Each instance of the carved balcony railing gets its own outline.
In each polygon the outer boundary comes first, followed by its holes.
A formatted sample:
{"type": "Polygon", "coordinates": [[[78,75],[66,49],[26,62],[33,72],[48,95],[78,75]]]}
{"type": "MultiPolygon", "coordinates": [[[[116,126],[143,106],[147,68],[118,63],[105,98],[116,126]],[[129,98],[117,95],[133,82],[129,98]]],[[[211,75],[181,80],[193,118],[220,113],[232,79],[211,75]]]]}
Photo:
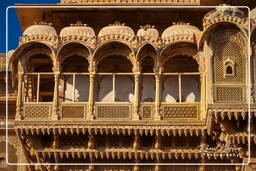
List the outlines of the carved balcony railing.
{"type": "MultiPolygon", "coordinates": [[[[192,98],[186,98],[188,93],[181,91],[185,83],[182,82],[183,75],[188,77],[188,74],[178,73],[164,74],[164,77],[177,77],[178,83],[178,87],[175,88],[180,91],[175,94],[170,96],[178,98],[172,102],[161,101],[160,95],[150,101],[139,102],[140,97],[137,92],[139,79],[136,79],[136,75],[129,73],[96,73],[96,80],[92,80],[93,77],[87,73],[57,73],[58,75],[51,73],[27,73],[23,75],[19,91],[21,91],[20,95],[17,99],[17,108],[16,119],[20,120],[62,120],[66,121],[73,120],[146,120],[167,120],[200,119],[200,97],[199,88],[195,93],[196,98],[191,100],[196,100],[196,102],[188,102],[192,98]],[[112,84],[112,90],[109,86],[105,91],[106,82],[100,82],[105,78],[112,77],[112,80],[108,79],[112,84]],[[90,94],[98,88],[102,88],[103,89],[102,93],[90,94]],[[126,81],[125,83],[121,77],[126,77],[126,81]],[[124,98],[123,92],[127,93],[124,98]],[[95,86],[90,85],[95,82],[95,86]],[[103,88],[99,86],[103,84],[103,88]],[[119,80],[118,85],[116,80],[119,80]],[[121,84],[119,84],[121,79],[121,84]]],[[[198,73],[190,73],[190,75],[199,77],[198,73]]],[[[166,98],[164,100],[174,100],[166,98]]],[[[155,84],[159,84],[158,80],[155,84]]]]}
{"type": "Polygon", "coordinates": [[[144,102],[140,104],[140,116],[142,120],[150,120],[154,119],[155,109],[155,103],[153,102],[144,102]]]}
{"type": "Polygon", "coordinates": [[[97,103],[96,101],[95,106],[95,113],[96,119],[116,119],[114,120],[123,119],[131,119],[132,113],[132,103],[126,102],[112,102],[108,103],[100,102],[97,103]]]}
{"type": "Polygon", "coordinates": [[[61,119],[67,120],[70,119],[86,119],[87,113],[87,103],[85,102],[67,102],[65,103],[61,103],[60,106],[60,114],[61,119]]]}
{"type": "Polygon", "coordinates": [[[243,84],[235,85],[219,84],[215,84],[214,86],[214,90],[215,102],[222,103],[246,103],[246,86],[243,84]]]}
{"type": "Polygon", "coordinates": [[[86,119],[88,107],[88,103],[89,83],[89,73],[69,73],[65,72],[60,74],[59,85],[59,91],[58,93],[59,97],[59,101],[63,101],[59,103],[59,112],[60,118],[64,120],[73,119],[86,119]]]}
{"type": "Polygon", "coordinates": [[[33,102],[27,102],[25,103],[24,103],[22,111],[23,111],[23,118],[26,120],[39,120],[37,119],[44,120],[49,120],[51,116],[52,110],[52,103],[50,102],[39,102],[41,103],[33,102]]]}
{"type": "Polygon", "coordinates": [[[200,102],[186,103],[187,102],[176,104],[178,103],[174,103],[162,102],[161,105],[161,111],[163,119],[199,119],[200,113],[200,102]]]}

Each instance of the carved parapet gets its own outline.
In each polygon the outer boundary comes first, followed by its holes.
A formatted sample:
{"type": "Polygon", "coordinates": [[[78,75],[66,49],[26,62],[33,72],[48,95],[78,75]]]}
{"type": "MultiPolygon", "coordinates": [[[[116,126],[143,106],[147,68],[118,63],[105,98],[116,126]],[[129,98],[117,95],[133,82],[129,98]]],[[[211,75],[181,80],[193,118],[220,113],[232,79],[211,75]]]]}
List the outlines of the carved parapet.
{"type": "Polygon", "coordinates": [[[145,26],[141,26],[137,33],[137,36],[138,40],[137,45],[139,46],[143,45],[147,43],[151,44],[158,48],[161,48],[162,44],[162,41],[160,37],[159,36],[158,30],[154,27],[156,26],[146,25],[145,26]]]}
{"type": "Polygon", "coordinates": [[[87,26],[87,24],[82,24],[82,23],[78,21],[76,24],[70,24],[70,26],[68,27],[63,28],[60,32],[60,39],[61,43],[63,43],[75,41],[75,42],[78,41],[83,43],[89,46],[94,48],[96,46],[97,40],[96,42],[96,37],[93,29],[92,28],[87,26]]]}
{"type": "Polygon", "coordinates": [[[27,28],[23,33],[23,34],[20,39],[20,44],[26,43],[32,41],[37,41],[46,43],[54,47],[57,47],[59,42],[58,35],[54,27],[51,26],[51,23],[50,23],[38,22],[40,23],[35,23],[35,24],[27,28]]]}
{"type": "Polygon", "coordinates": [[[180,41],[195,43],[197,42],[197,40],[196,38],[199,33],[200,35],[200,31],[197,27],[189,25],[189,23],[179,22],[177,23],[173,23],[173,25],[164,30],[163,34],[162,35],[162,41],[164,45],[166,45],[177,42],[182,42],[180,41]]]}
{"type": "Polygon", "coordinates": [[[222,5],[218,7],[213,11],[212,11],[205,15],[204,19],[203,20],[203,24],[204,30],[208,29],[211,25],[222,22],[229,22],[235,24],[241,28],[247,30],[248,26],[248,21],[243,12],[237,8],[224,5],[222,5]]]}
{"type": "Polygon", "coordinates": [[[36,41],[43,42],[49,44],[54,47],[57,47],[58,45],[58,36],[50,35],[32,35],[28,36],[22,36],[20,39],[20,44],[29,43],[27,42],[36,41]]]}
{"type": "Polygon", "coordinates": [[[135,33],[134,35],[134,31],[129,27],[127,25],[126,27],[124,23],[121,23],[117,21],[113,24],[108,25],[110,26],[103,27],[100,31],[98,35],[98,43],[101,44],[108,41],[113,40],[118,40],[127,42],[131,44],[131,43],[134,39],[135,33]]]}

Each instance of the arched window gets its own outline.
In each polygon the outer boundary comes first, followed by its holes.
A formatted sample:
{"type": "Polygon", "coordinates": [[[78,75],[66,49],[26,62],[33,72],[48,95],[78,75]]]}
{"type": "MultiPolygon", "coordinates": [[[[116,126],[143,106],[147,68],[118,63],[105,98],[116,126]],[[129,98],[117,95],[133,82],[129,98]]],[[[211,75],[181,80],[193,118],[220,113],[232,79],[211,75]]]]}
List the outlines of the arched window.
{"type": "Polygon", "coordinates": [[[65,59],[62,63],[62,67],[61,88],[60,97],[62,98],[64,102],[86,102],[88,101],[89,89],[88,66],[89,66],[87,59],[85,57],[77,56],[79,55],[75,55],[65,59]]]}
{"type": "Polygon", "coordinates": [[[157,53],[155,49],[152,45],[148,44],[146,44],[139,50],[138,57],[140,59],[141,67],[141,77],[142,75],[141,82],[141,102],[154,102],[155,100],[155,71],[154,73],[155,64],[154,59],[158,58],[157,57],[157,53]]]}
{"type": "Polygon", "coordinates": [[[224,77],[229,76],[234,76],[235,74],[235,64],[229,57],[224,63],[224,77]]]}
{"type": "Polygon", "coordinates": [[[179,55],[170,58],[165,62],[164,66],[164,70],[162,82],[162,102],[196,102],[200,101],[200,77],[198,69],[198,65],[196,61],[192,57],[179,55]]]}
{"type": "Polygon", "coordinates": [[[53,100],[54,82],[54,78],[52,70],[53,65],[52,62],[51,58],[45,54],[36,54],[28,58],[27,65],[26,73],[25,86],[25,100],[28,102],[50,102],[53,100]]]}
{"type": "Polygon", "coordinates": [[[132,73],[132,65],[130,61],[125,57],[116,55],[112,55],[107,57],[100,61],[98,65],[97,89],[99,91],[96,91],[97,95],[97,101],[102,102],[132,102],[133,100],[134,88],[134,79],[131,73],[132,73]]]}
{"type": "Polygon", "coordinates": [[[142,102],[154,102],[155,100],[155,80],[154,75],[146,75],[149,74],[154,74],[153,67],[154,69],[154,62],[152,57],[148,56],[143,59],[141,64],[142,70],[141,88],[141,98],[142,102]]]}
{"type": "Polygon", "coordinates": [[[58,53],[58,57],[60,61],[61,69],[60,83],[59,90],[59,97],[60,101],[65,102],[86,102],[88,101],[89,91],[89,75],[88,70],[89,66],[88,57],[90,53],[87,47],[81,44],[77,43],[69,43],[64,46],[60,49],[58,53]]]}
{"type": "Polygon", "coordinates": [[[234,72],[232,67],[231,66],[227,66],[226,69],[226,75],[233,75],[234,72]]]}

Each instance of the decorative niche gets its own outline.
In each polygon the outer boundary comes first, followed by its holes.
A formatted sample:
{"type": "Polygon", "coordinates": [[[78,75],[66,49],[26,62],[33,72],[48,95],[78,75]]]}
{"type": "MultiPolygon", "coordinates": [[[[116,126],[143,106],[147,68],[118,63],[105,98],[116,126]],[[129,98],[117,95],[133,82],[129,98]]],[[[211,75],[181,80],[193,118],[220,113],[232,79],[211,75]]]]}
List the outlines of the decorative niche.
{"type": "Polygon", "coordinates": [[[224,77],[235,76],[235,62],[229,58],[226,60],[225,59],[223,66],[224,64],[224,77]]]}

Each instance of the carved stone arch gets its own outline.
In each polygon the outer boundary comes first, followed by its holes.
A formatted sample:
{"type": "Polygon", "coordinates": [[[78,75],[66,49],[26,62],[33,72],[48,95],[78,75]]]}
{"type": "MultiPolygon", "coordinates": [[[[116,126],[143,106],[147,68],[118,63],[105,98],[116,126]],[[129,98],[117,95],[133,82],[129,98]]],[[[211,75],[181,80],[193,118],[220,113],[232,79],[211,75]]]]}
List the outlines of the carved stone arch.
{"type": "Polygon", "coordinates": [[[229,26],[234,27],[238,29],[242,32],[244,37],[245,37],[247,41],[248,39],[248,30],[246,30],[240,26],[235,23],[229,22],[225,21],[227,22],[218,22],[213,24],[206,28],[208,29],[204,30],[199,41],[198,42],[198,49],[201,50],[203,49],[204,44],[205,40],[206,42],[212,34],[213,31],[217,29],[217,28],[222,26],[226,27],[229,26]]]}
{"type": "Polygon", "coordinates": [[[141,69],[141,64],[143,63],[141,63],[144,58],[149,56],[150,57],[153,59],[154,65],[154,69],[156,72],[160,69],[158,68],[159,64],[158,62],[159,60],[159,52],[157,48],[153,45],[149,43],[146,43],[144,44],[138,49],[136,57],[139,61],[140,71],[141,69]]]}
{"type": "Polygon", "coordinates": [[[95,63],[96,70],[100,61],[109,56],[114,55],[119,55],[127,58],[131,63],[133,67],[133,71],[137,71],[139,68],[139,63],[137,58],[136,57],[134,49],[130,48],[132,47],[120,41],[110,41],[108,42],[103,44],[97,47],[94,52],[92,56],[92,61],[96,62],[95,63]]]}
{"type": "Polygon", "coordinates": [[[18,47],[13,53],[10,57],[9,61],[8,62],[8,68],[12,67],[12,83],[14,87],[14,85],[16,81],[17,72],[21,72],[22,73],[26,72],[26,71],[25,67],[28,60],[31,56],[31,55],[43,53],[44,54],[50,58],[52,62],[54,67],[52,68],[56,67],[57,63],[56,56],[56,50],[47,44],[40,42],[34,41],[30,41],[32,42],[25,43],[18,47]]]}
{"type": "Polygon", "coordinates": [[[197,62],[199,67],[198,69],[200,73],[204,71],[205,67],[203,56],[199,54],[197,48],[195,44],[193,43],[180,42],[180,43],[171,44],[162,49],[160,53],[159,62],[160,65],[159,66],[162,72],[163,72],[164,68],[163,67],[168,59],[169,59],[175,56],[179,56],[177,55],[192,57],[197,62]]]}
{"type": "Polygon", "coordinates": [[[41,42],[31,41],[32,42],[25,43],[18,47],[12,55],[9,60],[8,66],[9,68],[12,63],[16,63],[13,61],[17,60],[21,60],[20,58],[24,57],[22,56],[29,57],[32,55],[38,53],[47,53],[51,59],[53,63],[54,64],[55,64],[57,60],[56,59],[56,54],[55,49],[50,46],[47,44],[41,42]],[[45,51],[49,50],[48,51],[48,52],[45,51]],[[39,48],[41,49],[38,49],[39,48]],[[41,51],[38,51],[39,50],[41,51]],[[24,55],[25,54],[27,55],[24,55]]]}
{"type": "Polygon", "coordinates": [[[74,42],[68,42],[64,44],[58,49],[57,55],[58,63],[59,61],[60,70],[62,69],[61,67],[64,60],[68,58],[76,55],[80,56],[84,58],[88,61],[90,67],[91,63],[91,61],[92,49],[87,46],[79,42],[75,41],[76,42],[72,41],[74,42]]]}

